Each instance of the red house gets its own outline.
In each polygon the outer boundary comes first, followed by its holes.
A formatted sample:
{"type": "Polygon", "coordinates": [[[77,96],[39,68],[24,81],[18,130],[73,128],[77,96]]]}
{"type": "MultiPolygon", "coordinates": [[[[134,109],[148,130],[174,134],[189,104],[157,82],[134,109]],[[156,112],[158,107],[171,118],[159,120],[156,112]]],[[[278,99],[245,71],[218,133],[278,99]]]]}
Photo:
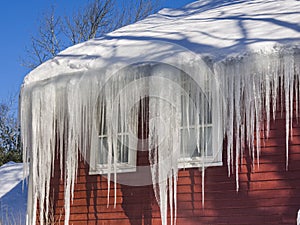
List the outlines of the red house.
{"type": "Polygon", "coordinates": [[[139,22],[120,29],[105,36],[68,48],[27,75],[21,90],[20,105],[21,126],[24,155],[30,165],[29,180],[27,224],[108,224],[149,225],[164,224],[296,224],[298,210],[300,206],[300,130],[299,121],[300,73],[300,2],[295,0],[274,0],[266,1],[254,0],[250,1],[197,1],[181,9],[165,9],[139,22]]]}

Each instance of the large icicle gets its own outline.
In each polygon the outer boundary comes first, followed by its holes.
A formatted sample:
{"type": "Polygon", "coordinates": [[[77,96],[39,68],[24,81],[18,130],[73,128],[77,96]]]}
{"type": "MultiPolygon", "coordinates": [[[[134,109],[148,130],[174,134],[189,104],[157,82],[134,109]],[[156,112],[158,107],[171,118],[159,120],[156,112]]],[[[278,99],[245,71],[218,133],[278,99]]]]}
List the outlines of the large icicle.
{"type": "Polygon", "coordinates": [[[180,120],[178,110],[179,102],[181,98],[180,91],[178,94],[178,87],[172,87],[170,80],[154,78],[150,80],[149,109],[149,148],[152,177],[154,178],[154,188],[157,200],[160,207],[162,222],[163,225],[167,225],[168,191],[169,189],[169,199],[171,218],[171,224],[173,221],[173,205],[175,201],[175,197],[176,191],[175,187],[176,183],[178,166],[177,165],[179,154],[180,139],[179,134],[180,120]],[[158,185],[158,191],[157,188],[157,183],[158,185]]]}

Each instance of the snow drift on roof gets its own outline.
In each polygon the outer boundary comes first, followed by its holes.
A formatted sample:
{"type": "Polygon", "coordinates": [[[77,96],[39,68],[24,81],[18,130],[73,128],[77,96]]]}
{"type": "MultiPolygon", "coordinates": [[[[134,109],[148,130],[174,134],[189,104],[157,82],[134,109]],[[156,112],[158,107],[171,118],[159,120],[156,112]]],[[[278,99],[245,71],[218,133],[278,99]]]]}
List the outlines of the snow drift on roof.
{"type": "Polygon", "coordinates": [[[93,69],[106,68],[112,66],[115,62],[128,64],[135,60],[150,59],[157,61],[167,57],[172,57],[172,49],[166,49],[166,45],[175,44],[194,52],[202,57],[208,57],[213,61],[221,61],[229,57],[239,56],[249,52],[274,52],[278,46],[299,46],[300,42],[299,30],[300,4],[298,0],[240,0],[236,1],[230,0],[208,0],[204,1],[197,1],[181,9],[164,9],[140,22],[130,25],[108,34],[103,37],[85,42],[69,48],[62,52],[56,57],[31,72],[25,79],[25,84],[46,79],[62,74],[71,73],[93,69]]]}

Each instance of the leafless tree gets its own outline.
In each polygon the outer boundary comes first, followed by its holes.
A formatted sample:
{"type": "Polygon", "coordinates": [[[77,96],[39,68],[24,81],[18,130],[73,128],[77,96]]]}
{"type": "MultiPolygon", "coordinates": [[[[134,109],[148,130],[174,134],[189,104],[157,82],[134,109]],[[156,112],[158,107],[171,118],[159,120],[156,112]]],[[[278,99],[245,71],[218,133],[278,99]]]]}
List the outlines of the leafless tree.
{"type": "Polygon", "coordinates": [[[22,161],[22,153],[20,145],[20,134],[19,125],[15,115],[15,111],[13,107],[15,104],[15,99],[12,95],[8,100],[4,101],[0,101],[0,166],[10,161],[13,161],[18,162],[22,161]]]}
{"type": "Polygon", "coordinates": [[[41,21],[37,34],[31,37],[31,43],[29,47],[27,47],[27,54],[25,59],[23,59],[23,66],[33,69],[42,63],[56,55],[65,48],[72,45],[97,37],[121,27],[145,18],[147,16],[155,12],[159,8],[160,0],[91,0],[86,6],[79,9],[70,16],[56,16],[54,6],[50,12],[50,13],[44,15],[44,17],[41,21]]]}
{"type": "Polygon", "coordinates": [[[38,29],[37,35],[31,37],[31,47],[27,48],[27,52],[26,59],[23,60],[23,64],[27,67],[32,69],[44,62],[48,59],[53,57],[62,49],[60,37],[61,31],[61,17],[56,17],[54,11],[53,7],[49,14],[45,14],[45,19],[41,23],[38,29]]]}

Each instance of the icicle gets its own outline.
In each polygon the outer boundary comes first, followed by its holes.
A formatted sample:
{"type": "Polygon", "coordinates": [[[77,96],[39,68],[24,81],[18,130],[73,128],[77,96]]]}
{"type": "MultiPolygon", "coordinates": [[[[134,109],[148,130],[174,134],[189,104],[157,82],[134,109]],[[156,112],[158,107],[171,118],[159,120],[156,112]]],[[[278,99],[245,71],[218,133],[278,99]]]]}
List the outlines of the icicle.
{"type": "Polygon", "coordinates": [[[270,75],[267,73],[263,73],[263,77],[264,75],[266,79],[265,83],[265,96],[264,98],[266,119],[267,126],[266,131],[266,135],[267,139],[269,137],[270,127],[270,101],[271,97],[270,80],[270,75]]]}
{"type": "Polygon", "coordinates": [[[284,69],[283,67],[284,77],[284,86],[285,102],[286,122],[286,170],[288,170],[288,165],[289,145],[289,138],[290,132],[292,135],[292,125],[293,105],[293,98],[294,78],[294,64],[293,59],[294,58],[289,55],[284,55],[283,60],[284,69]]]}
{"type": "Polygon", "coordinates": [[[241,90],[240,81],[241,77],[239,73],[239,69],[237,67],[237,71],[234,71],[233,75],[235,82],[234,98],[235,120],[235,130],[236,144],[235,148],[236,148],[235,160],[235,164],[236,172],[235,170],[236,180],[236,189],[238,192],[239,188],[239,167],[240,147],[240,136],[241,116],[241,99],[240,101],[241,94],[241,90]]]}
{"type": "Polygon", "coordinates": [[[229,86],[227,88],[225,85],[224,89],[228,90],[228,91],[225,96],[228,98],[224,100],[227,102],[228,106],[227,113],[228,111],[228,117],[227,121],[228,121],[225,127],[228,129],[226,129],[227,141],[227,158],[228,176],[232,175],[231,174],[231,171],[233,171],[233,167],[232,169],[233,163],[232,164],[233,156],[233,133],[234,113],[234,79],[232,79],[233,72],[229,65],[229,68],[225,67],[226,71],[225,72],[228,80],[227,81],[229,86]]]}

